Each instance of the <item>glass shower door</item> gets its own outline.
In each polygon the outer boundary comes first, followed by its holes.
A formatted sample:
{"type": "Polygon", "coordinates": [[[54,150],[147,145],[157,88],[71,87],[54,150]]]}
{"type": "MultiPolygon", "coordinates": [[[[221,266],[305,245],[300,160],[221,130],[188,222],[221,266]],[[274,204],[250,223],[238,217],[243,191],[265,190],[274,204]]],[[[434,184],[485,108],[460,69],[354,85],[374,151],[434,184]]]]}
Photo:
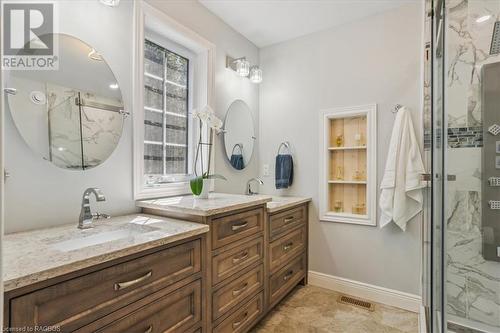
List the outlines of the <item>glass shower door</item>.
{"type": "Polygon", "coordinates": [[[431,81],[432,103],[431,119],[429,120],[432,174],[431,208],[427,215],[431,216],[430,237],[431,250],[429,304],[430,324],[433,332],[500,332],[500,208],[500,171],[500,0],[434,0],[432,4],[432,77],[431,81]]]}

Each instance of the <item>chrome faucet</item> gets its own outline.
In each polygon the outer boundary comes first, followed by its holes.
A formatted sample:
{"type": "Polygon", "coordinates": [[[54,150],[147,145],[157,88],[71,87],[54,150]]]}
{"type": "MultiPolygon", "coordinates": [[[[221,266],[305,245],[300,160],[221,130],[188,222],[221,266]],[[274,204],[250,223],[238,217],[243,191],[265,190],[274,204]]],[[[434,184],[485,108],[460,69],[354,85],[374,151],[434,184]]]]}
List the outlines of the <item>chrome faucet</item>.
{"type": "Polygon", "coordinates": [[[95,219],[106,218],[110,218],[110,215],[97,213],[93,215],[90,208],[90,195],[93,193],[96,197],[96,201],[106,201],[105,196],[99,188],[89,188],[85,190],[83,196],[81,210],[79,219],[78,228],[81,229],[87,229],[93,227],[93,221],[95,217],[95,219]]]}
{"type": "Polygon", "coordinates": [[[260,178],[255,178],[255,177],[248,180],[246,186],[246,195],[256,195],[259,193],[252,190],[251,184],[253,181],[257,182],[261,185],[265,184],[264,183],[260,178]]]}

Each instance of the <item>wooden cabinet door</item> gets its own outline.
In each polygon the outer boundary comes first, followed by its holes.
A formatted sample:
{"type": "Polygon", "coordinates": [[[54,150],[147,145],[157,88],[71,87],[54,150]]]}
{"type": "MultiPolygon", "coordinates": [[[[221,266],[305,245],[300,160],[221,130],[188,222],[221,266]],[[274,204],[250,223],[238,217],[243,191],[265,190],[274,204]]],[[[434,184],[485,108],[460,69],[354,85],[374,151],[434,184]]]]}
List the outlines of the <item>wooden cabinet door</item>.
{"type": "Polygon", "coordinates": [[[252,210],[219,218],[212,220],[211,226],[212,240],[212,248],[215,249],[232,243],[238,240],[247,238],[259,232],[263,231],[263,223],[264,217],[262,208],[252,210]]]}
{"type": "Polygon", "coordinates": [[[72,331],[127,305],[137,301],[156,291],[201,271],[201,241],[198,239],[193,241],[169,248],[79,277],[58,283],[52,286],[15,298],[10,301],[11,327],[24,327],[49,326],[58,327],[63,331],[72,331]]]}
{"type": "Polygon", "coordinates": [[[306,206],[301,206],[296,208],[287,210],[276,214],[270,215],[269,220],[269,237],[271,241],[273,241],[278,238],[292,229],[305,224],[307,219],[307,211],[306,206]]]}
{"type": "MultiPolygon", "coordinates": [[[[202,318],[201,289],[201,280],[196,280],[169,293],[160,291],[150,297],[155,300],[150,303],[127,315],[117,319],[113,318],[104,318],[100,321],[106,321],[111,323],[95,330],[95,328],[100,326],[99,322],[93,323],[87,327],[82,328],[78,333],[87,332],[112,333],[164,333],[183,332],[200,323],[202,318]]],[[[115,316],[112,313],[109,317],[115,316]]]]}
{"type": "Polygon", "coordinates": [[[263,246],[263,237],[258,238],[237,246],[215,255],[212,259],[212,281],[214,285],[231,276],[232,276],[243,269],[262,260],[264,251],[263,246]]]}

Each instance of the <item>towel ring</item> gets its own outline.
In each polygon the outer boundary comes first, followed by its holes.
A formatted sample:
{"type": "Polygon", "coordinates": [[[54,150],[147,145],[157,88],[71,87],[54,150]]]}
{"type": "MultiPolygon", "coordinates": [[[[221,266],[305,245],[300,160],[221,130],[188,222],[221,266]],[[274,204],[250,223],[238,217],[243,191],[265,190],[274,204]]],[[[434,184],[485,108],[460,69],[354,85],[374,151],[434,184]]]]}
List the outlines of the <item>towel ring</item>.
{"type": "Polygon", "coordinates": [[[278,149],[277,154],[278,155],[279,155],[282,147],[283,147],[288,150],[288,151],[291,155],[290,144],[288,141],[285,141],[281,143],[278,149]]]}
{"type": "Polygon", "coordinates": [[[243,144],[239,143],[238,143],[234,145],[232,150],[231,155],[234,155],[234,152],[237,146],[238,147],[240,148],[240,153],[243,154],[243,144]]]}

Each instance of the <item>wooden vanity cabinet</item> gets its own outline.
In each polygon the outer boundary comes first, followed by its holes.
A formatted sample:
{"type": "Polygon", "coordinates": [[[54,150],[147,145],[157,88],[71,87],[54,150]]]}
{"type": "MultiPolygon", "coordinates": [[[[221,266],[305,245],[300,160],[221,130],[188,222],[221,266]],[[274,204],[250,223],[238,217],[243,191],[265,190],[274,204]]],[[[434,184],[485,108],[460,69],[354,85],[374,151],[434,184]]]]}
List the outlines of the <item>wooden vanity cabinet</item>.
{"type": "Polygon", "coordinates": [[[61,332],[125,332],[130,333],[183,332],[204,329],[205,279],[206,263],[203,256],[203,250],[206,245],[206,236],[202,235],[138,253],[127,257],[98,265],[39,283],[11,291],[5,294],[6,315],[6,326],[15,329],[31,328],[40,330],[44,327],[52,327],[61,332]]]}
{"type": "Polygon", "coordinates": [[[267,311],[271,309],[285,297],[298,283],[307,284],[308,260],[308,202],[300,205],[286,209],[273,213],[267,214],[267,225],[269,237],[266,245],[268,254],[266,258],[268,268],[266,277],[267,303],[267,311]]]}
{"type": "Polygon", "coordinates": [[[177,218],[209,225],[210,229],[207,237],[206,260],[210,264],[207,268],[207,285],[206,324],[206,332],[221,332],[246,333],[298,284],[307,282],[307,254],[308,202],[268,214],[264,204],[211,216],[184,215],[159,209],[144,208],[143,213],[177,218]]]}
{"type": "MultiPolygon", "coordinates": [[[[264,203],[246,208],[209,216],[183,215],[176,213],[174,217],[194,222],[208,224],[210,228],[207,238],[207,245],[205,253],[205,260],[210,264],[207,268],[207,287],[206,322],[207,332],[248,332],[266,313],[266,303],[267,293],[265,280],[267,269],[267,231],[265,227],[266,219],[266,207],[264,203]]],[[[144,208],[142,212],[150,214],[170,217],[174,216],[171,212],[159,209],[144,208]]]]}
{"type": "MultiPolygon", "coordinates": [[[[208,233],[144,251],[125,257],[7,292],[5,296],[5,326],[12,329],[27,328],[52,328],[62,332],[119,332],[136,333],[191,332],[246,333],[293,289],[298,283],[307,284],[308,214],[308,202],[289,207],[268,214],[265,203],[210,216],[178,215],[174,216],[189,221],[208,224],[211,229],[208,233]]],[[[169,217],[169,212],[158,209],[144,209],[145,213],[169,217]]]]}

